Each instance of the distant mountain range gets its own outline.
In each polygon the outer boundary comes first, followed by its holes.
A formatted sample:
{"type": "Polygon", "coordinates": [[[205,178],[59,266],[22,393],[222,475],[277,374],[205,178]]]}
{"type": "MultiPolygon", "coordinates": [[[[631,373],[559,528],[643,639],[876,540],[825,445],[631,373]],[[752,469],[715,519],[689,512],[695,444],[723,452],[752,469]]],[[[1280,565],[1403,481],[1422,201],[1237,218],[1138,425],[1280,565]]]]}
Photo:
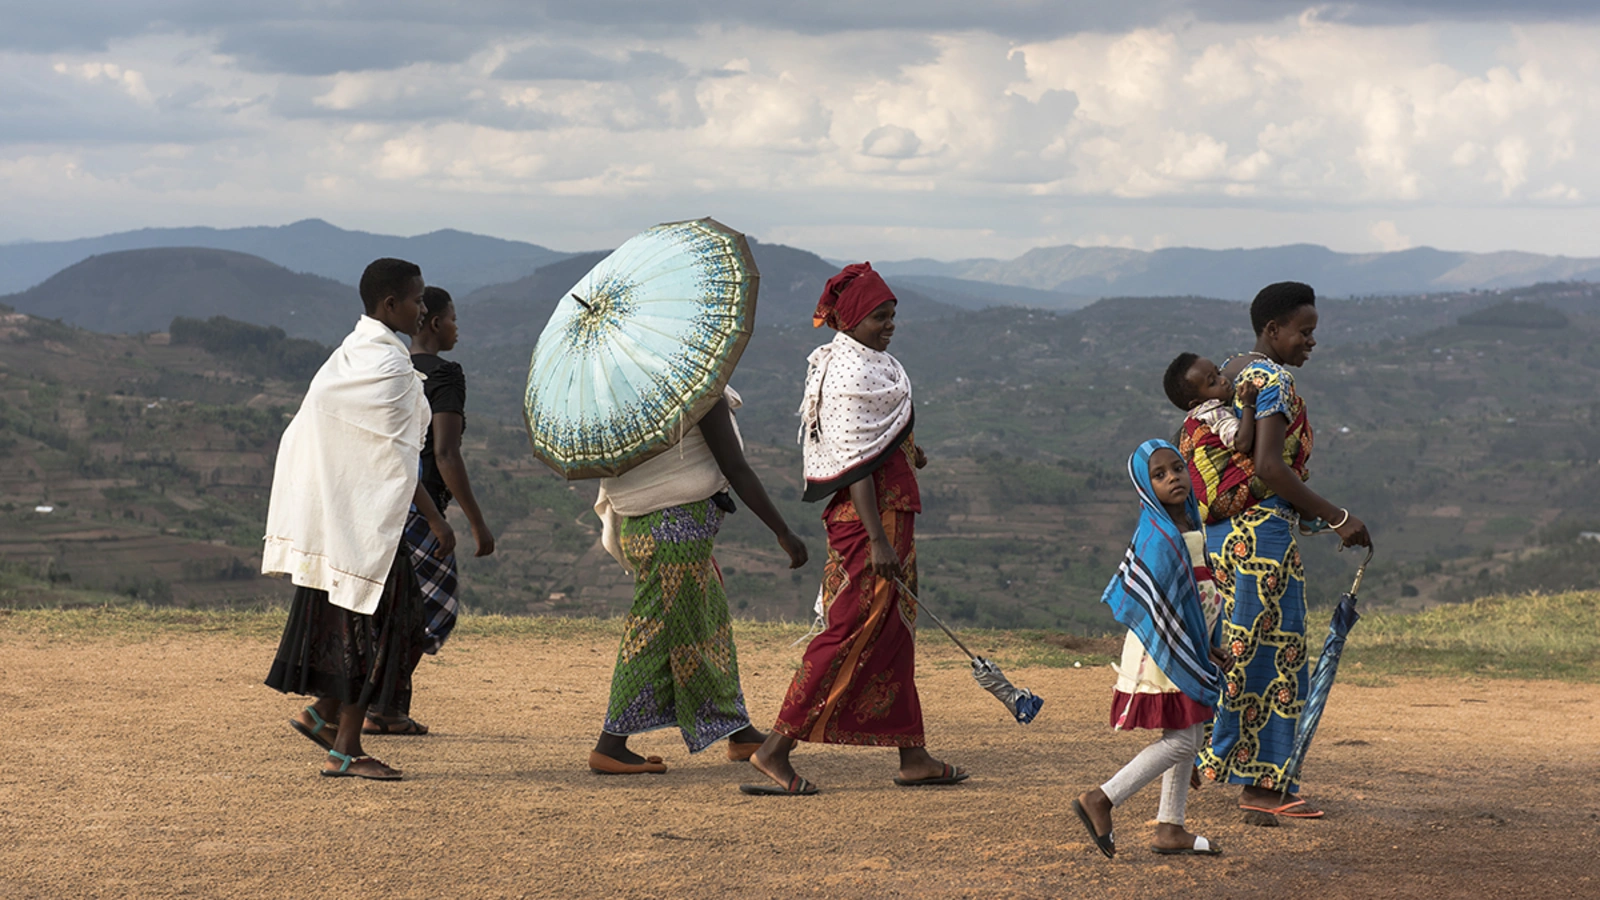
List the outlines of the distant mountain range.
{"type": "MultiPolygon", "coordinates": [[[[0,299],[18,311],[103,333],[165,332],[176,316],[203,319],[221,315],[245,323],[282,328],[288,335],[336,345],[362,313],[356,288],[325,277],[294,272],[260,257],[225,250],[181,247],[119,251],[92,256],[65,269],[32,288],[0,299]]],[[[462,315],[462,330],[483,346],[522,344],[530,350],[560,298],[608,251],[572,255],[513,281],[468,292],[452,291],[462,315]]],[[[823,284],[836,268],[809,251],[750,241],[761,276],[757,313],[757,324],[808,325],[823,284]]],[[[915,321],[955,314],[961,310],[896,281],[904,318],[915,321]]]]}
{"type": "Polygon", "coordinates": [[[314,274],[349,285],[356,284],[366,264],[383,256],[406,258],[421,265],[428,280],[461,295],[488,284],[514,280],[571,255],[532,244],[447,229],[407,238],[342,229],[315,218],[283,226],[227,229],[203,228],[152,228],[76,240],[0,245],[0,294],[22,291],[40,283],[61,270],[97,254],[136,249],[186,247],[228,250],[257,256],[295,272],[314,274]]]}
{"type": "MultiPolygon", "coordinates": [[[[206,301],[185,291],[214,290],[198,273],[225,257],[127,256],[142,250],[177,250],[184,247],[247,254],[289,271],[353,287],[367,262],[380,256],[400,256],[420,263],[429,283],[443,286],[466,305],[482,305],[475,313],[480,323],[512,324],[526,332],[525,321],[542,321],[549,308],[604,252],[577,253],[447,229],[409,238],[345,230],[315,218],[277,227],[148,229],[71,241],[0,244],[0,295],[20,290],[16,307],[98,330],[163,330],[173,315],[203,315],[206,301]],[[144,311],[124,307],[104,320],[93,303],[82,305],[94,290],[163,298],[144,311]],[[181,279],[186,286],[170,294],[171,281],[141,287],[133,281],[143,276],[181,279]],[[73,277],[46,290],[44,282],[74,269],[73,277]],[[91,258],[111,257],[97,266],[77,267],[91,258]],[[542,314],[525,306],[529,300],[544,304],[542,314]],[[133,263],[132,274],[112,270],[133,263]]],[[[1139,251],[1109,247],[1038,247],[1014,259],[927,260],[873,262],[905,300],[900,315],[927,318],[996,306],[1025,306],[1056,311],[1075,310],[1104,297],[1203,296],[1248,301],[1266,283],[1294,279],[1311,283],[1323,297],[1420,294],[1510,288],[1548,282],[1600,281],[1600,259],[1504,252],[1483,254],[1446,252],[1425,247],[1393,253],[1343,254],[1316,245],[1299,244],[1260,249],[1139,251]]],[[[759,318],[762,323],[802,322],[837,264],[802,249],[750,240],[763,276],[759,318]]],[[[258,324],[277,324],[294,336],[336,341],[345,332],[348,300],[341,300],[332,319],[280,321],[293,304],[314,306],[330,295],[328,284],[307,282],[299,294],[281,294],[255,303],[256,289],[242,283],[230,287],[233,295],[214,294],[214,313],[258,324]]],[[[276,290],[296,282],[274,275],[276,290]]],[[[126,302],[105,294],[104,306],[126,302]]],[[[296,316],[312,314],[296,305],[296,316]]]]}
{"type": "Polygon", "coordinates": [[[982,294],[975,284],[987,283],[1048,292],[1036,302],[1021,301],[1020,305],[1070,309],[1088,300],[1112,296],[1202,296],[1248,301],[1263,285],[1293,279],[1311,284],[1324,296],[1390,295],[1519,287],[1544,282],[1600,280],[1600,258],[1575,258],[1515,252],[1469,253],[1420,248],[1388,253],[1355,254],[1339,253],[1317,245],[1300,244],[1269,248],[1222,250],[1183,248],[1143,251],[1116,248],[1064,246],[1034,249],[1012,260],[972,259],[947,262],[926,259],[873,263],[885,275],[939,279],[948,286],[982,294]]]}

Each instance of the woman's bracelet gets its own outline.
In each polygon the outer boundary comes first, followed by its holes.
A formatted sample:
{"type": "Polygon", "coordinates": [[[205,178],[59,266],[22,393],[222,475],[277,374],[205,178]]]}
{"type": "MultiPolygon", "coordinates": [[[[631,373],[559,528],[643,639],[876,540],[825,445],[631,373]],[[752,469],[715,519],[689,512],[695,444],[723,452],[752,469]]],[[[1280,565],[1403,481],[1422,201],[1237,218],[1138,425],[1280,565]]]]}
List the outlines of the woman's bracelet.
{"type": "Polygon", "coordinates": [[[1343,513],[1343,517],[1336,523],[1330,523],[1329,528],[1336,530],[1346,524],[1350,517],[1348,509],[1341,508],[1341,512],[1343,513]]]}

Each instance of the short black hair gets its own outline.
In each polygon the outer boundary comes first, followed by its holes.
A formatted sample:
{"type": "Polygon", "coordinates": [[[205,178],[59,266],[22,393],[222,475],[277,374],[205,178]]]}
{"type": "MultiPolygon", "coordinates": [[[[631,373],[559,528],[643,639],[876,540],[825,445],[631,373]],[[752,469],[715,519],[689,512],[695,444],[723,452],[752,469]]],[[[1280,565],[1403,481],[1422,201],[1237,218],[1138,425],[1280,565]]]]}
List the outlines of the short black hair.
{"type": "Polygon", "coordinates": [[[366,313],[372,314],[385,297],[403,294],[411,278],[421,278],[422,272],[418,265],[408,261],[392,258],[380,258],[369,264],[364,271],[359,284],[359,291],[366,313]]]}
{"type": "Polygon", "coordinates": [[[422,297],[422,301],[425,308],[425,320],[442,314],[446,307],[453,302],[451,295],[444,289],[432,285],[425,287],[422,297]]]}
{"type": "Polygon", "coordinates": [[[1299,282],[1286,281],[1272,284],[1262,289],[1252,301],[1250,313],[1252,326],[1256,335],[1262,334],[1269,323],[1276,321],[1283,322],[1301,306],[1315,306],[1315,292],[1310,286],[1299,282]]]}
{"type": "Polygon", "coordinates": [[[1173,359],[1165,371],[1162,384],[1168,399],[1181,410],[1188,411],[1194,404],[1198,397],[1187,377],[1190,370],[1200,358],[1197,354],[1190,352],[1183,352],[1173,359]]]}

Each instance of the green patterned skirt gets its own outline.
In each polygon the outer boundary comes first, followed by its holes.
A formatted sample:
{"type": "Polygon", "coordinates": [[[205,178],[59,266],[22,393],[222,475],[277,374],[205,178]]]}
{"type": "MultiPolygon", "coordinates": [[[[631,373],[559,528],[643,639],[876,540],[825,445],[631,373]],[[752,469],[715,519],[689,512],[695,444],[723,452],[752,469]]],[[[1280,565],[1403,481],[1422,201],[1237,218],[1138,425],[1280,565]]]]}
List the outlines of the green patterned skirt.
{"type": "Polygon", "coordinates": [[[740,685],[726,594],[711,551],[724,514],[710,499],[622,520],[621,541],[624,554],[636,574],[635,596],[615,665],[604,731],[620,736],[677,726],[691,752],[699,751],[750,725],[740,685]]]}

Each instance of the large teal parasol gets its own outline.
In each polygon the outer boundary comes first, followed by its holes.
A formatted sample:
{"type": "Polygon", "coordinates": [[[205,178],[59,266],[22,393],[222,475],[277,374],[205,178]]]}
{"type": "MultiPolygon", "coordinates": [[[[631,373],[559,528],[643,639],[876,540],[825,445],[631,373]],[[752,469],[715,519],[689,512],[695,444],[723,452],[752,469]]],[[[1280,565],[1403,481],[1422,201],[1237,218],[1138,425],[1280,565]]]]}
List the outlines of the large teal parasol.
{"type": "Polygon", "coordinates": [[[525,395],[525,417],[533,453],[568,479],[617,476],[672,446],[717,402],[748,340],[754,323],[759,275],[745,237],[710,218],[658,225],[627,241],[587,273],[558,303],[533,352],[525,395]]]}

